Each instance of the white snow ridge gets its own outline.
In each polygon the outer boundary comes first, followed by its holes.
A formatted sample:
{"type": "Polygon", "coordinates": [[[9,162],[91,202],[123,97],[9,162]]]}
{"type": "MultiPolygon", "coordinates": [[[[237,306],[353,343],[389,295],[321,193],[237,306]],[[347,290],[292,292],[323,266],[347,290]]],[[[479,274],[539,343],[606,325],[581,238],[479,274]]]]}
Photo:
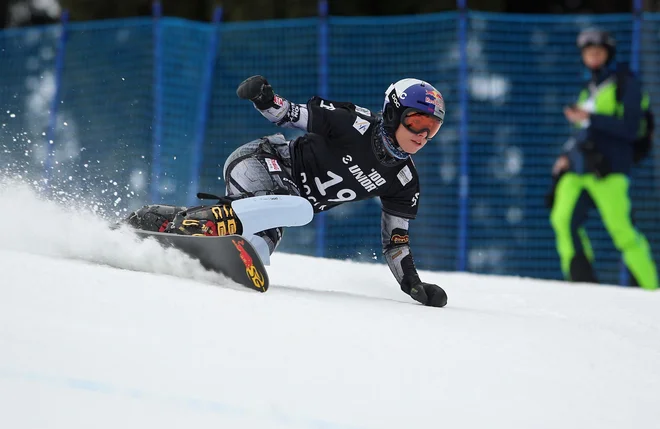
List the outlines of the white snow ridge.
{"type": "Polygon", "coordinates": [[[136,241],[128,232],[110,231],[91,214],[68,212],[24,189],[0,188],[0,427],[13,429],[134,428],[314,428],[318,429],[485,428],[525,429],[648,428],[660,426],[660,294],[642,290],[462,274],[421,272],[423,280],[443,285],[449,295],[446,309],[419,307],[400,291],[386,266],[276,254],[270,267],[271,289],[264,294],[241,289],[221,276],[208,273],[180,253],[136,241]]]}

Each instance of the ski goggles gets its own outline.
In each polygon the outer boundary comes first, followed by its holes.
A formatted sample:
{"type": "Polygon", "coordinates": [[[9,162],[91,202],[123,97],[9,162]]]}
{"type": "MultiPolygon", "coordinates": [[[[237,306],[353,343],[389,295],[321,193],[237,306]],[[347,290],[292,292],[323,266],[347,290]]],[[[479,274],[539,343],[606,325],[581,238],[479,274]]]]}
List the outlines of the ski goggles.
{"type": "Polygon", "coordinates": [[[427,133],[426,139],[429,140],[433,138],[437,133],[442,125],[442,121],[435,117],[425,113],[409,109],[404,112],[401,122],[405,128],[415,134],[419,134],[425,132],[427,133]]]}

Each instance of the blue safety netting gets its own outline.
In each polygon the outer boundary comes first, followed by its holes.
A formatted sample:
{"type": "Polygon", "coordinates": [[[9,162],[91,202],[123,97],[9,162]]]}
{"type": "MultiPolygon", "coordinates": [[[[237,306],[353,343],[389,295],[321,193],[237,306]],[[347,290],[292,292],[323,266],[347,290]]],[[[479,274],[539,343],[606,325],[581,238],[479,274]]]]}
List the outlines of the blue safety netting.
{"type": "Polygon", "coordinates": [[[72,24],[68,27],[55,125],[52,186],[75,200],[82,195],[95,201],[110,214],[123,214],[127,208],[140,205],[148,196],[146,191],[150,182],[152,109],[153,47],[151,25],[143,20],[125,20],[120,27],[113,22],[72,24]]]}
{"type": "MultiPolygon", "coordinates": [[[[214,25],[167,18],[119,20],[68,24],[62,46],[60,25],[0,31],[0,96],[4,103],[0,113],[3,170],[41,183],[47,177],[52,188],[71,198],[92,200],[106,212],[116,216],[147,202],[192,204],[196,191],[224,194],[223,161],[239,145],[277,131],[292,139],[302,131],[277,128],[261,117],[248,102],[236,98],[235,87],[250,74],[265,74],[278,93],[295,102],[305,102],[313,95],[352,102],[376,112],[380,110],[387,85],[405,76],[428,80],[443,93],[447,107],[446,121],[438,137],[414,158],[420,173],[422,190],[419,218],[411,223],[411,238],[418,267],[426,269],[455,270],[459,256],[459,189],[461,144],[467,143],[469,180],[467,268],[474,272],[553,278],[561,276],[544,196],[551,184],[550,169],[570,131],[562,113],[563,106],[574,101],[585,76],[575,44],[577,32],[594,24],[610,30],[618,41],[617,59],[629,62],[639,52],[640,75],[655,107],[660,99],[660,81],[654,72],[660,60],[658,45],[660,17],[645,14],[640,38],[633,40],[633,18],[627,15],[523,16],[472,12],[468,14],[466,75],[460,75],[459,14],[449,13],[405,17],[307,19],[230,23],[214,25]],[[467,83],[467,117],[460,111],[460,79],[467,83]],[[460,123],[467,118],[467,142],[461,140],[460,123]]],[[[308,227],[287,230],[281,250],[366,261],[380,260],[380,209],[378,199],[334,208],[308,227]]],[[[660,228],[655,224],[660,188],[655,166],[660,159],[655,152],[632,176],[635,219],[656,252],[660,247],[660,228]]],[[[619,256],[594,210],[587,226],[597,258],[596,267],[603,282],[619,283],[622,270],[619,256]]]]}
{"type": "Polygon", "coordinates": [[[0,142],[2,153],[0,157],[0,171],[4,177],[17,177],[21,180],[41,182],[44,176],[44,163],[47,153],[46,131],[48,127],[50,106],[55,88],[54,70],[56,54],[60,33],[59,28],[49,27],[40,27],[20,30],[7,30],[0,33],[0,98],[2,106],[0,110],[0,142]]]}
{"type": "MultiPolygon", "coordinates": [[[[610,31],[618,41],[617,59],[628,61],[632,23],[629,17],[522,16],[480,13],[472,13],[470,21],[469,60],[469,117],[470,177],[469,266],[472,271],[479,272],[553,278],[560,278],[559,264],[554,243],[554,235],[549,222],[549,212],[544,203],[544,196],[549,189],[551,168],[570,132],[570,128],[563,115],[563,107],[575,101],[584,81],[588,78],[576,46],[576,35],[584,27],[597,25],[610,31]]],[[[604,280],[618,283],[619,259],[594,210],[586,226],[596,255],[596,268],[604,280]]]]}

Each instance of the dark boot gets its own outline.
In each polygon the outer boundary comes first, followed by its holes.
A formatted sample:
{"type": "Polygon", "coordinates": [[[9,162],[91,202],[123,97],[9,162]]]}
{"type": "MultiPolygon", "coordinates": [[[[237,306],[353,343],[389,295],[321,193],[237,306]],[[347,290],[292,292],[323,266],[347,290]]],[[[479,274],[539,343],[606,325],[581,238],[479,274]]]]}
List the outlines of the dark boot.
{"type": "Polygon", "coordinates": [[[575,255],[571,262],[570,269],[570,279],[572,282],[593,283],[599,283],[595,275],[592,264],[587,258],[585,254],[580,253],[575,255]]]}
{"type": "Polygon", "coordinates": [[[170,223],[172,222],[178,212],[186,209],[186,207],[167,205],[147,205],[132,213],[122,222],[134,228],[142,230],[157,232],[165,232],[170,223]]]}
{"type": "Polygon", "coordinates": [[[632,272],[628,269],[629,282],[629,286],[634,287],[640,287],[640,285],[639,283],[632,272]]]}

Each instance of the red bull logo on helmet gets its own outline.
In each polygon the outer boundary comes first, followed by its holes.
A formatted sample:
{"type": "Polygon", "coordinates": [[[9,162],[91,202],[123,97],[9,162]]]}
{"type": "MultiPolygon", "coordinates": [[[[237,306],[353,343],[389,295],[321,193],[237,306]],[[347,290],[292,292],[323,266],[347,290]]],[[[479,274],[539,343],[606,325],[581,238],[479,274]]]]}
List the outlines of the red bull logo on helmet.
{"type": "Polygon", "coordinates": [[[437,107],[443,108],[444,106],[444,101],[441,93],[438,91],[434,89],[435,90],[426,90],[426,94],[425,101],[428,103],[432,104],[437,107]]]}
{"type": "Polygon", "coordinates": [[[440,117],[444,116],[444,108],[445,110],[444,100],[442,94],[435,89],[431,90],[426,90],[425,102],[430,104],[434,107],[429,106],[429,111],[435,115],[440,117]]]}

